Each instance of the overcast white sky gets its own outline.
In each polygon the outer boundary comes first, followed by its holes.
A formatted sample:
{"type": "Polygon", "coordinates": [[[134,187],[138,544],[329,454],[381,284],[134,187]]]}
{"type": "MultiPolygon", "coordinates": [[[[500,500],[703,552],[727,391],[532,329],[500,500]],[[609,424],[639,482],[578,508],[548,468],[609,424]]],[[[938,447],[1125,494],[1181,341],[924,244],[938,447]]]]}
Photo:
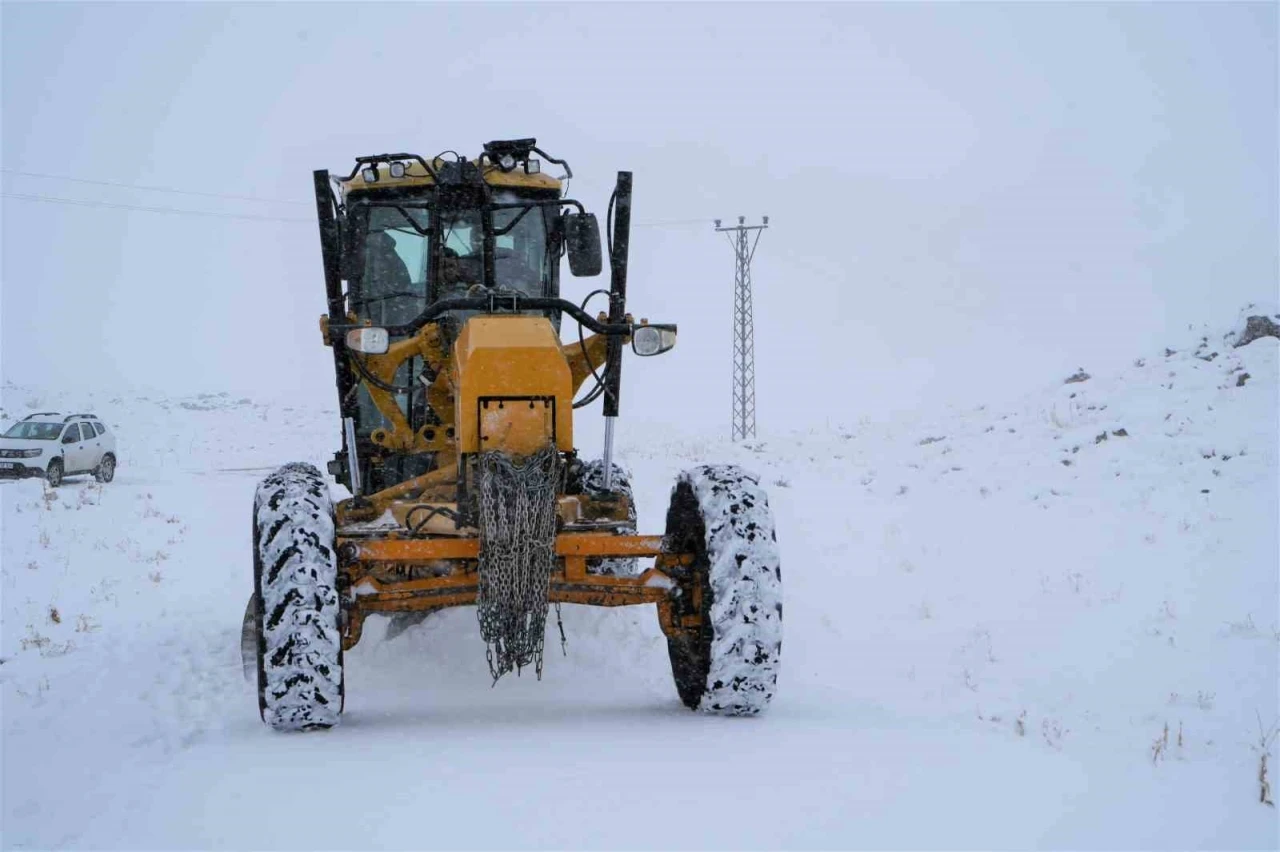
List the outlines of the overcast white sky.
{"type": "MultiPolygon", "coordinates": [[[[623,411],[728,429],[732,254],[710,219],[771,215],[755,264],[760,426],[851,421],[938,400],[989,401],[1073,370],[1133,359],[1195,321],[1228,322],[1244,302],[1278,296],[1277,4],[874,4],[806,5],[28,4],[2,3],[2,369],[8,381],[172,392],[229,391],[332,399],[331,366],[315,325],[324,305],[318,242],[308,198],[312,168],[346,169],[355,155],[393,150],[477,152],[486,139],[531,136],[575,167],[571,194],[602,214],[617,169],[635,172],[637,223],[704,221],[635,229],[630,304],[636,314],[681,324],[680,346],[668,357],[626,363],[623,411]],[[14,174],[28,172],[273,199],[270,203],[146,192],[14,174]],[[17,195],[300,220],[236,219],[35,201],[17,195]]],[[[567,282],[566,296],[580,295],[603,279],[567,282]]]]}

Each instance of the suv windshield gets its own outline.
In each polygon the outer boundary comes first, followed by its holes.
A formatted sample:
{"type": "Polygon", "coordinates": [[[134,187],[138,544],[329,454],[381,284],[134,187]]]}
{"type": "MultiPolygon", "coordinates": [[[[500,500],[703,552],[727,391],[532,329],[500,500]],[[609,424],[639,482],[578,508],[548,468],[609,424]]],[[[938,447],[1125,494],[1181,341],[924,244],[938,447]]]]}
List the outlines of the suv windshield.
{"type": "Polygon", "coordinates": [[[45,423],[25,421],[14,424],[4,433],[4,437],[9,438],[45,440],[55,440],[62,431],[62,424],[54,423],[45,423]]]}

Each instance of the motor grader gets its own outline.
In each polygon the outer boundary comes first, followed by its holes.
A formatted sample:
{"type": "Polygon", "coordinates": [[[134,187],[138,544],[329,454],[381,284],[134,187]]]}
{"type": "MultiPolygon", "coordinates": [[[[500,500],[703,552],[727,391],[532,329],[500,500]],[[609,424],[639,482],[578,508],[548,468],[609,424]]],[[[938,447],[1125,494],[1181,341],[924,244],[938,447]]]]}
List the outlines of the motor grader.
{"type": "Polygon", "coordinates": [[[758,714],[774,695],[781,647],[781,577],[772,514],[756,477],[733,466],[702,466],[681,473],[673,489],[664,535],[639,535],[628,473],[611,459],[625,346],[641,357],[661,354],[676,345],[676,326],[633,319],[626,306],[633,175],[620,171],[609,202],[603,250],[598,219],[563,191],[570,165],[524,139],[489,142],[474,159],[450,152],[431,158],[404,153],[360,157],[346,176],[313,172],[328,311],[318,325],[334,362],[343,443],[327,470],[351,495],[334,503],[327,478],[312,464],[289,463],[263,480],[255,493],[252,534],[254,587],[242,626],[246,673],[256,672],[260,716],[278,731],[326,728],[338,723],[344,704],[344,652],[360,641],[368,615],[389,616],[391,630],[448,607],[475,606],[492,678],[531,666],[541,675],[548,609],[565,604],[604,606],[655,604],[679,698],[692,710],[729,715],[758,714]],[[574,446],[574,413],[599,399],[605,419],[603,459],[583,459],[574,446]],[[579,304],[559,297],[562,258],[574,276],[599,276],[607,255],[610,281],[579,304]],[[587,312],[592,295],[607,299],[607,311],[587,312]],[[565,171],[559,179],[542,170],[549,164],[565,171]]]}

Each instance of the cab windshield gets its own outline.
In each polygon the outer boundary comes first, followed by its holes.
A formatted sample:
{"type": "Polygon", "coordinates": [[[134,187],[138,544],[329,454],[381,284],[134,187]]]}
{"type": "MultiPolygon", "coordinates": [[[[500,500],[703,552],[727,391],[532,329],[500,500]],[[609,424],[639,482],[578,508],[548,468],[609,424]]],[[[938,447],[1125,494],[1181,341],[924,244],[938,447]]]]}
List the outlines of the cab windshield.
{"type": "Polygon", "coordinates": [[[396,325],[406,323],[425,308],[430,278],[430,212],[417,201],[418,206],[371,206],[368,210],[367,227],[365,232],[363,266],[360,277],[353,281],[349,307],[359,316],[380,325],[396,325]]]}
{"type": "Polygon", "coordinates": [[[62,424],[33,422],[24,421],[14,424],[5,432],[3,437],[21,439],[48,440],[55,440],[62,431],[62,424]]]}
{"type": "MultiPolygon", "coordinates": [[[[498,209],[493,211],[495,281],[490,286],[484,279],[482,218],[479,211],[464,211],[441,218],[441,266],[436,298],[459,298],[487,293],[487,288],[477,289],[477,285],[486,285],[499,292],[515,292],[528,296],[546,296],[551,289],[546,221],[540,206],[498,209]]],[[[519,198],[509,193],[495,195],[496,203],[519,203],[519,198]]]]}
{"type": "MultiPolygon", "coordinates": [[[[494,210],[493,218],[495,241],[495,271],[498,287],[515,290],[530,296],[550,296],[550,261],[548,255],[547,230],[543,207],[538,206],[494,210]]],[[[498,201],[516,202],[516,198],[512,196],[498,201]]]]}
{"type": "MultiPolygon", "coordinates": [[[[362,261],[352,277],[349,307],[358,316],[379,325],[405,325],[431,303],[441,299],[509,292],[530,296],[554,296],[553,259],[549,257],[548,219],[540,205],[501,207],[492,211],[494,238],[494,282],[485,281],[484,233],[479,209],[439,214],[429,208],[429,197],[369,203],[364,216],[362,261]],[[439,239],[439,273],[433,274],[431,240],[439,239]]],[[[528,200],[509,192],[495,192],[492,200],[497,205],[519,205],[528,200]]]]}

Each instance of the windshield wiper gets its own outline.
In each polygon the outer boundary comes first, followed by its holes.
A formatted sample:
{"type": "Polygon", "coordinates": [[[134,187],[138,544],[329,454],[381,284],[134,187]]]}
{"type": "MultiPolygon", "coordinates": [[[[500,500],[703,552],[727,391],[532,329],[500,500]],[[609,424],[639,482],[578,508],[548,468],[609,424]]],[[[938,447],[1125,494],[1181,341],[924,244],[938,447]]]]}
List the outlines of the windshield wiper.
{"type": "Polygon", "coordinates": [[[429,226],[425,229],[418,226],[416,222],[406,211],[404,208],[393,204],[392,209],[396,210],[405,220],[414,231],[421,236],[431,236],[435,231],[429,226]]]}

